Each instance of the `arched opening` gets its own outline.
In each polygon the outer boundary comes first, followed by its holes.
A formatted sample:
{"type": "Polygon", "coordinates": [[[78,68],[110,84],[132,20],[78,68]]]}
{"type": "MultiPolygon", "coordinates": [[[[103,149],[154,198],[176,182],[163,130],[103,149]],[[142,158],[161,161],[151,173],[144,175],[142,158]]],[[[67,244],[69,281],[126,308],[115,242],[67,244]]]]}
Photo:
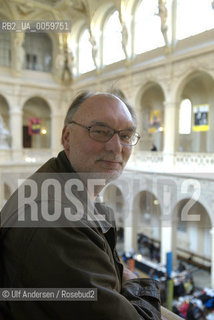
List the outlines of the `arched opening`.
{"type": "Polygon", "coordinates": [[[109,185],[104,191],[103,195],[103,199],[106,205],[111,207],[113,209],[115,216],[116,223],[118,234],[117,249],[123,253],[124,245],[124,198],[121,191],[117,186],[113,185],[109,185]]]}
{"type": "Polygon", "coordinates": [[[141,109],[140,118],[138,122],[142,137],[140,141],[140,150],[147,151],[151,151],[153,144],[158,152],[163,150],[164,132],[164,96],[163,92],[161,88],[158,84],[151,83],[143,93],[141,97],[140,102],[141,109]]]}
{"type": "Polygon", "coordinates": [[[24,46],[25,52],[25,69],[39,71],[47,72],[51,72],[52,66],[52,42],[48,34],[44,33],[26,33],[25,36],[24,46]]]}
{"type": "Polygon", "coordinates": [[[211,236],[210,231],[212,227],[211,221],[208,213],[204,206],[199,202],[191,202],[192,199],[182,199],[177,205],[175,210],[176,216],[176,227],[174,228],[173,237],[176,244],[174,247],[176,247],[176,257],[175,262],[178,266],[178,260],[184,262],[188,269],[199,268],[196,274],[193,273],[193,278],[196,286],[203,286],[207,280],[207,286],[210,281],[211,253],[211,236]],[[203,279],[203,283],[200,283],[200,273],[203,279]]]}
{"type": "Polygon", "coordinates": [[[27,101],[24,105],[23,112],[23,148],[50,148],[51,138],[51,116],[50,107],[44,99],[37,97],[33,97],[27,101]]]}
{"type": "Polygon", "coordinates": [[[80,74],[88,72],[95,69],[95,66],[92,55],[92,45],[90,41],[90,34],[88,29],[84,29],[81,33],[79,39],[79,53],[78,58],[79,72],[80,74]]]}
{"type": "Polygon", "coordinates": [[[184,86],[180,99],[180,117],[179,122],[178,145],[178,151],[183,152],[214,152],[214,143],[213,139],[214,129],[214,94],[212,89],[214,85],[214,80],[207,74],[203,72],[197,72],[191,75],[191,76],[184,86]]]}
{"type": "Polygon", "coordinates": [[[114,11],[111,15],[107,17],[104,23],[103,28],[103,65],[108,65],[121,60],[125,59],[125,55],[122,46],[122,32],[121,34],[122,28],[120,22],[119,15],[118,11],[114,11]]]}
{"type": "Polygon", "coordinates": [[[9,113],[9,107],[7,102],[4,97],[0,95],[0,149],[6,149],[11,146],[10,131],[10,125],[9,120],[10,122],[9,113]]]}
{"type": "Polygon", "coordinates": [[[134,224],[135,230],[137,237],[137,245],[138,251],[143,257],[147,257],[149,259],[154,260],[158,262],[160,261],[160,238],[161,240],[160,224],[161,210],[159,202],[155,195],[148,191],[142,191],[135,197],[134,202],[134,224]]]}
{"type": "Polygon", "coordinates": [[[11,189],[7,183],[4,183],[4,188],[3,186],[4,190],[3,193],[4,191],[4,201],[7,201],[10,197],[12,193],[11,189]]]}
{"type": "Polygon", "coordinates": [[[180,104],[179,117],[179,134],[189,134],[191,133],[192,115],[192,105],[190,100],[188,99],[183,99],[180,104]]]}
{"type": "Polygon", "coordinates": [[[138,54],[154,49],[158,47],[164,46],[164,42],[163,37],[161,31],[161,23],[160,18],[157,13],[158,11],[158,0],[153,1],[149,0],[143,0],[137,8],[135,13],[134,20],[134,53],[138,54]]]}

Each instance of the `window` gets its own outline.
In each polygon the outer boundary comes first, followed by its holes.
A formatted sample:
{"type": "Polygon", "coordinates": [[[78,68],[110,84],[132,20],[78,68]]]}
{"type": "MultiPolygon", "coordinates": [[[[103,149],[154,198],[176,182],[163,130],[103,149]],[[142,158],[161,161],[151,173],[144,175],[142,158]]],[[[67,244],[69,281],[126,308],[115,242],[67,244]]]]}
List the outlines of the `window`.
{"type": "Polygon", "coordinates": [[[0,32],[0,65],[3,66],[9,67],[11,64],[11,42],[10,33],[8,32],[0,32]]]}
{"type": "Polygon", "coordinates": [[[86,29],[85,29],[80,36],[79,41],[79,72],[80,74],[88,72],[94,69],[95,69],[95,67],[92,55],[92,46],[90,42],[90,34],[88,30],[86,29]]]}
{"type": "Polygon", "coordinates": [[[177,39],[183,39],[201,32],[214,28],[214,11],[212,8],[211,0],[179,0],[177,10],[177,39]]]}
{"type": "Polygon", "coordinates": [[[119,18],[119,14],[116,10],[105,22],[103,29],[103,65],[108,65],[121,60],[125,59],[125,55],[122,48],[122,32],[121,34],[122,29],[119,18]]]}
{"type": "Polygon", "coordinates": [[[51,144],[51,111],[49,106],[46,101],[41,98],[37,97],[33,97],[26,102],[23,108],[23,148],[33,148],[37,149],[44,148],[50,148],[51,144]]]}
{"type": "Polygon", "coordinates": [[[48,35],[44,33],[26,33],[25,35],[25,39],[24,46],[26,55],[25,62],[25,68],[31,70],[41,71],[46,72],[51,72],[52,62],[52,43],[48,35]]]}
{"type": "Polygon", "coordinates": [[[143,0],[136,10],[135,17],[135,33],[134,50],[136,54],[148,51],[154,49],[158,47],[164,46],[164,41],[163,36],[161,30],[161,21],[158,15],[158,0],[143,0]]]}
{"type": "Polygon", "coordinates": [[[179,134],[190,134],[191,132],[191,124],[192,118],[191,120],[192,112],[192,105],[190,100],[189,99],[185,99],[181,102],[180,106],[179,115],[179,134]]]}
{"type": "Polygon", "coordinates": [[[26,69],[33,70],[37,70],[37,56],[33,54],[28,54],[27,52],[26,57],[26,69]]]}

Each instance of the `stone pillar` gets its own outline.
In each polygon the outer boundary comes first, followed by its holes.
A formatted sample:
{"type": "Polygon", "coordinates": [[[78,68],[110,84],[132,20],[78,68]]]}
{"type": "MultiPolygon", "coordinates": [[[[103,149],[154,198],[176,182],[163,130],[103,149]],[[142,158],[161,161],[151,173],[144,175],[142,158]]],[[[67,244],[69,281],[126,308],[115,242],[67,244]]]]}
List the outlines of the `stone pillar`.
{"type": "Polygon", "coordinates": [[[213,288],[214,290],[214,227],[212,227],[211,231],[210,229],[211,239],[211,279],[210,284],[211,282],[211,288],[213,288]]]}
{"type": "Polygon", "coordinates": [[[164,103],[165,107],[164,118],[165,131],[164,138],[164,160],[169,171],[172,166],[173,166],[174,160],[174,153],[176,152],[177,148],[176,149],[177,144],[178,126],[178,118],[179,114],[177,104],[172,102],[166,101],[164,103]]]}
{"type": "Polygon", "coordinates": [[[161,232],[161,263],[164,265],[166,265],[166,256],[167,252],[171,252],[172,250],[172,227],[170,226],[164,226],[166,227],[162,227],[161,232]]]}
{"type": "Polygon", "coordinates": [[[19,108],[21,107],[15,106],[17,107],[13,107],[11,111],[10,109],[10,123],[11,137],[12,157],[14,161],[21,160],[22,156],[23,140],[22,118],[22,110],[19,108]]]}
{"type": "Polygon", "coordinates": [[[166,265],[166,257],[168,252],[172,252],[173,254],[173,267],[175,267],[177,262],[176,255],[176,233],[177,235],[176,228],[176,224],[175,226],[173,221],[170,226],[169,222],[168,225],[163,225],[161,228],[161,263],[164,265],[166,265]]]}
{"type": "Polygon", "coordinates": [[[177,215],[177,212],[175,212],[174,206],[177,202],[176,192],[177,188],[176,184],[167,177],[159,181],[157,193],[162,205],[161,228],[161,263],[165,265],[166,263],[166,253],[173,251],[173,265],[175,265],[176,259],[176,245],[177,223],[176,219],[177,215]]]}
{"type": "MultiPolygon", "coordinates": [[[[124,224],[124,250],[127,254],[128,253],[134,250],[135,254],[137,251],[137,234],[136,227],[134,221],[134,213],[131,206],[127,201],[124,206],[124,207],[126,211],[124,217],[125,215],[124,224]]],[[[130,201],[131,203],[133,202],[131,201],[130,201]]]]}
{"type": "Polygon", "coordinates": [[[134,242],[134,231],[132,227],[126,227],[125,225],[124,230],[124,250],[126,254],[132,252],[134,250],[135,253],[136,251],[136,244],[134,242]]]}
{"type": "Polygon", "coordinates": [[[51,119],[51,146],[53,155],[57,155],[59,151],[61,151],[63,148],[61,144],[61,136],[63,127],[64,119],[64,115],[61,114],[63,113],[58,113],[52,112],[51,119]]]}

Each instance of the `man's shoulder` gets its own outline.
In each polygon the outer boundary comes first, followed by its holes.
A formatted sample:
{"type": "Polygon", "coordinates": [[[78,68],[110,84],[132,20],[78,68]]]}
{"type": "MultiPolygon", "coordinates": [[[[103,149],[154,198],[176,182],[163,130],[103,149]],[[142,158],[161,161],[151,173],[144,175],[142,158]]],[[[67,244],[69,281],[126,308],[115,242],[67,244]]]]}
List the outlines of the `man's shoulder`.
{"type": "Polygon", "coordinates": [[[57,157],[54,157],[50,158],[47,162],[42,165],[36,172],[37,173],[59,173],[68,172],[72,172],[74,171],[66,155],[64,150],[58,153],[57,157]]]}

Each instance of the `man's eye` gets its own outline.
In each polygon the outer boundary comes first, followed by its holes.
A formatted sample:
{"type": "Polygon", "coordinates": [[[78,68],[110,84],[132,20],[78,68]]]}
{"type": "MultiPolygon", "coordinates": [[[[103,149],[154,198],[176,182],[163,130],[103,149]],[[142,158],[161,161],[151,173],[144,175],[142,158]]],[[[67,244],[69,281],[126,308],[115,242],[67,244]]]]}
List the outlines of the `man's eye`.
{"type": "Polygon", "coordinates": [[[120,134],[120,138],[125,141],[129,141],[132,137],[133,134],[130,132],[125,132],[120,134]]]}
{"type": "Polygon", "coordinates": [[[93,134],[104,135],[108,136],[109,135],[111,131],[107,128],[101,127],[94,127],[93,129],[92,127],[92,132],[93,134]]]}

